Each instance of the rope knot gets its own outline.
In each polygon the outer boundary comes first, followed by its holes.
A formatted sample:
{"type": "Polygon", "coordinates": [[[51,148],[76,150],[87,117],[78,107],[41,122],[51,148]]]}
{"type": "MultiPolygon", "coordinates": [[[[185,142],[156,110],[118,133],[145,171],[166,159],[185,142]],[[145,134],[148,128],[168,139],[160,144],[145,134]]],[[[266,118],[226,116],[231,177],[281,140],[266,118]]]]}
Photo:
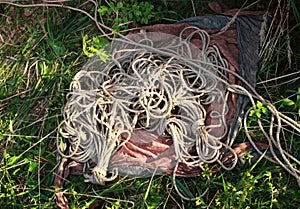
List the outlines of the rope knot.
{"type": "Polygon", "coordinates": [[[92,170],[92,173],[98,175],[105,177],[107,174],[107,169],[99,165],[95,166],[92,170]]]}
{"type": "Polygon", "coordinates": [[[84,174],[85,178],[85,182],[90,182],[96,184],[103,185],[108,181],[112,181],[117,177],[118,173],[119,172],[115,169],[110,172],[111,174],[112,175],[108,177],[107,173],[108,173],[107,169],[99,165],[96,165],[92,170],[92,175],[88,174],[84,174]]]}

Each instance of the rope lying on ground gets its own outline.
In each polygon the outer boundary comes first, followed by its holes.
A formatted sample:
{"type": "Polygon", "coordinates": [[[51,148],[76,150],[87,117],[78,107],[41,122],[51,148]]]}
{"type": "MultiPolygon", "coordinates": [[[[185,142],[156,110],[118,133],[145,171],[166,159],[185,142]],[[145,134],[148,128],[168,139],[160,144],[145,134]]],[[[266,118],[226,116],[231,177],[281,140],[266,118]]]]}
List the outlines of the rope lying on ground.
{"type": "MultiPolygon", "coordinates": [[[[98,59],[92,61],[81,71],[76,75],[71,85],[72,90],[68,97],[68,102],[64,109],[65,120],[62,132],[63,137],[68,139],[69,147],[67,151],[69,157],[78,162],[87,163],[91,158],[97,165],[93,170],[93,175],[86,175],[89,181],[101,184],[116,177],[117,171],[109,178],[105,177],[110,159],[115,150],[122,145],[121,141],[126,133],[126,139],[130,139],[131,132],[137,128],[144,128],[148,131],[159,135],[172,137],[178,162],[182,162],[189,166],[201,166],[205,163],[211,163],[216,161],[220,158],[221,150],[224,146],[228,148],[232,141],[222,142],[228,131],[225,116],[228,109],[226,102],[227,93],[225,91],[224,84],[220,83],[219,79],[226,79],[226,71],[221,70],[227,68],[227,62],[221,57],[217,47],[208,47],[209,37],[207,33],[198,29],[185,40],[179,39],[160,50],[164,51],[160,54],[145,50],[145,47],[127,47],[116,50],[108,63],[103,63],[99,66],[98,59]],[[193,60],[192,56],[196,54],[189,40],[194,35],[202,36],[203,50],[197,56],[197,66],[191,66],[187,60],[193,60]],[[221,106],[220,110],[211,111],[210,116],[218,123],[205,126],[206,111],[204,106],[216,102],[221,106]],[[218,134],[209,133],[209,129],[216,129],[220,127],[224,130],[218,134]],[[193,147],[197,149],[195,154],[190,153],[193,147]]],[[[146,35],[139,43],[146,43],[149,47],[153,46],[152,40],[147,38],[146,35]]],[[[61,152],[62,157],[66,155],[61,152]]]]}
{"type": "Polygon", "coordinates": [[[274,106],[263,98],[238,74],[229,70],[226,61],[221,55],[217,47],[209,45],[210,41],[209,36],[206,32],[195,27],[188,27],[183,30],[179,38],[171,37],[169,42],[157,47],[155,41],[148,37],[149,33],[140,32],[138,42],[123,39],[114,42],[111,58],[106,64],[96,57],[89,62],[75,77],[71,85],[71,92],[68,96],[68,101],[64,109],[65,119],[61,130],[62,136],[68,140],[68,146],[66,150],[61,150],[60,155],[85,164],[84,172],[87,181],[100,184],[114,179],[118,174],[118,170],[114,168],[108,176],[110,160],[113,154],[129,140],[133,131],[141,128],[158,136],[171,137],[175,151],[177,164],[174,168],[175,172],[179,162],[191,167],[199,167],[204,171],[203,164],[216,162],[226,169],[231,169],[235,167],[238,157],[231,147],[234,141],[228,134],[230,128],[226,122],[226,116],[229,110],[227,100],[230,93],[248,97],[252,106],[246,113],[244,119],[244,125],[246,136],[258,153],[263,154],[256,146],[248,132],[247,123],[248,115],[256,106],[255,99],[262,102],[269,112],[270,123],[269,130],[265,130],[260,119],[257,120],[258,126],[269,143],[272,158],[266,157],[270,160],[279,164],[298,180],[300,186],[299,170],[292,162],[298,166],[300,162],[294,157],[282,148],[280,138],[283,133],[282,124],[289,126],[300,134],[300,126],[293,120],[278,112],[274,106]],[[233,162],[229,165],[224,165],[221,160],[222,156],[230,151],[233,162]],[[201,50],[193,46],[191,39],[196,36],[201,38],[202,44],[201,50]],[[233,75],[244,85],[231,84],[228,79],[228,73],[233,75]],[[183,39],[182,34],[191,29],[195,30],[187,38],[183,39]],[[208,115],[207,108],[210,104],[215,107],[208,115]],[[275,151],[279,149],[280,157],[275,151]],[[89,167],[93,168],[90,174],[89,167]],[[209,123],[206,118],[210,118],[209,123]]]}

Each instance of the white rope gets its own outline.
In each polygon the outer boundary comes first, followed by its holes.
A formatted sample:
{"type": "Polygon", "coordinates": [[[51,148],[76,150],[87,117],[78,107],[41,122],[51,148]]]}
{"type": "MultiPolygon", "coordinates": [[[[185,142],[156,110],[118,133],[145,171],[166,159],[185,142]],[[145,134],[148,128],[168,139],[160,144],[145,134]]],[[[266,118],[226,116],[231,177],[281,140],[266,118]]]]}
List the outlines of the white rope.
{"type": "Polygon", "coordinates": [[[64,109],[65,120],[61,132],[63,137],[68,140],[69,146],[64,155],[76,161],[86,164],[86,175],[87,181],[100,184],[114,179],[119,172],[115,169],[109,178],[107,176],[110,159],[117,149],[130,139],[130,133],[137,128],[143,128],[152,133],[172,138],[176,155],[177,163],[183,163],[188,166],[203,168],[204,163],[218,163],[224,168],[229,170],[234,168],[237,162],[237,156],[231,147],[235,139],[228,136],[230,129],[238,127],[228,127],[226,119],[229,109],[227,102],[229,92],[249,98],[251,107],[245,114],[244,125],[246,136],[259,153],[263,154],[256,146],[249,133],[246,121],[251,110],[255,109],[257,99],[269,109],[270,126],[267,132],[262,125],[261,121],[257,120],[258,126],[269,143],[272,158],[265,156],[268,160],[278,163],[299,180],[299,161],[281,147],[280,138],[283,133],[282,124],[288,125],[296,131],[300,132],[299,124],[286,116],[278,112],[272,104],[260,96],[246,80],[236,73],[229,70],[227,61],[223,59],[217,47],[209,45],[210,39],[206,32],[194,27],[188,27],[182,31],[179,38],[172,37],[166,46],[157,48],[150,34],[142,33],[138,34],[140,41],[135,43],[126,39],[119,40],[113,44],[114,48],[111,58],[107,63],[103,63],[100,59],[94,58],[76,75],[71,85],[71,92],[68,96],[68,101],[64,109]],[[233,153],[233,163],[229,166],[223,164],[221,160],[225,151],[233,153]],[[191,41],[193,37],[201,38],[202,44],[201,51],[192,45],[191,41]],[[230,84],[228,80],[229,73],[235,76],[243,85],[230,84]],[[195,30],[185,39],[181,38],[185,31],[191,29],[195,30]],[[210,105],[219,107],[208,113],[204,107],[210,105]],[[208,117],[215,122],[211,124],[204,124],[208,117]],[[196,148],[196,153],[191,153],[192,148],[196,148]],[[122,136],[128,136],[124,143],[122,136]],[[90,165],[90,161],[95,162],[95,166],[90,165]],[[279,149],[280,157],[275,153],[279,149]],[[94,168],[89,172],[89,166],[94,168]],[[215,132],[218,128],[221,132],[215,132]]]}
{"type": "MultiPolygon", "coordinates": [[[[88,181],[102,184],[111,178],[106,178],[110,158],[122,141],[121,134],[131,132],[136,128],[144,128],[148,131],[160,135],[172,137],[178,162],[182,162],[190,166],[201,166],[205,163],[216,162],[220,158],[224,144],[220,142],[228,132],[228,128],[225,119],[228,109],[226,102],[226,94],[225,90],[216,77],[226,77],[220,68],[228,68],[228,63],[221,57],[217,48],[208,46],[209,42],[209,35],[204,31],[197,29],[185,40],[181,39],[171,42],[169,46],[165,46],[160,49],[174,56],[168,56],[134,45],[120,41],[119,45],[124,45],[121,49],[117,48],[112,54],[111,59],[106,65],[97,59],[92,60],[75,76],[71,86],[71,92],[68,96],[68,101],[64,109],[65,117],[64,125],[61,131],[63,137],[67,139],[70,145],[67,151],[67,156],[79,162],[87,163],[91,160],[96,163],[96,167],[92,169],[92,176],[86,175],[88,181]],[[215,102],[222,106],[221,111],[213,110],[209,116],[219,123],[205,126],[204,122],[207,115],[204,105],[209,105],[215,102]],[[193,36],[202,37],[203,49],[196,54],[190,43],[193,36]],[[224,126],[224,131],[219,135],[211,135],[208,130],[219,128],[224,126]],[[198,61],[197,66],[190,66],[185,59],[194,60],[195,53],[198,61]],[[197,146],[197,155],[190,154],[191,149],[197,146]],[[179,51],[181,58],[177,59],[179,51]]],[[[151,48],[155,43],[145,35],[140,42],[151,48]]],[[[116,177],[117,171],[111,176],[116,177]]],[[[228,145],[233,142],[227,141],[228,145]]]]}

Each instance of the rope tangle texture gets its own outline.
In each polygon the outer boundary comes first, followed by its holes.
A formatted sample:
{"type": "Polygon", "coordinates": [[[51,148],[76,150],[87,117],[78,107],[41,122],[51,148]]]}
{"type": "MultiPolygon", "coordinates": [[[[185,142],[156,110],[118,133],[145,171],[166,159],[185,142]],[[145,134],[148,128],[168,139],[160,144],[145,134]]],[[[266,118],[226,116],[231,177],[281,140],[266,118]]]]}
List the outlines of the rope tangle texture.
{"type": "Polygon", "coordinates": [[[256,100],[260,101],[269,111],[270,123],[268,129],[263,125],[260,119],[257,120],[258,126],[267,140],[272,157],[264,156],[269,160],[279,164],[300,182],[299,160],[294,157],[282,147],[281,138],[284,133],[284,127],[291,127],[296,133],[300,133],[300,125],[290,118],[277,111],[271,103],[260,96],[248,82],[238,74],[229,70],[228,64],[216,46],[210,44],[210,36],[204,31],[192,26],[183,29],[179,37],[166,37],[163,43],[151,38],[152,34],[141,31],[134,42],[132,39],[120,39],[112,43],[111,59],[104,63],[96,56],[80,71],[76,75],[71,85],[71,91],[68,95],[68,101],[63,110],[64,119],[60,134],[68,141],[65,149],[58,149],[61,155],[84,164],[86,181],[99,184],[103,184],[116,178],[118,174],[118,169],[109,170],[110,160],[113,154],[129,140],[133,131],[139,129],[143,129],[156,135],[171,138],[175,149],[177,163],[174,169],[175,171],[179,162],[191,167],[199,167],[204,170],[204,164],[218,163],[225,169],[233,169],[237,162],[237,156],[231,147],[235,140],[228,132],[239,127],[231,127],[226,120],[230,108],[227,101],[230,94],[249,98],[251,106],[245,113],[243,124],[247,138],[258,152],[263,155],[262,151],[257,148],[249,132],[247,121],[249,113],[256,107],[256,100]],[[222,158],[228,151],[232,153],[233,163],[226,165],[222,163],[222,158]],[[195,37],[200,38],[202,43],[201,50],[193,45],[190,40],[195,37]],[[228,81],[228,74],[233,74],[243,85],[232,83],[228,81]],[[185,39],[182,35],[189,30],[194,30],[185,39]],[[208,111],[209,106],[216,108],[208,111]]]}

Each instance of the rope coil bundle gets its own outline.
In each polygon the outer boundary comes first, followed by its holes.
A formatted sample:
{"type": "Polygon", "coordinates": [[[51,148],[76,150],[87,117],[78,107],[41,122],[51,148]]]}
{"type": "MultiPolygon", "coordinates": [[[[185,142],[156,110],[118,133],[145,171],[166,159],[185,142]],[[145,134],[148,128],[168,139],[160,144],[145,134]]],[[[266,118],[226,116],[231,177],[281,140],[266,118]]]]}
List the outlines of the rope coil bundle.
{"type": "MultiPolygon", "coordinates": [[[[133,44],[125,40],[118,40],[109,62],[105,63],[96,57],[89,62],[75,77],[71,85],[71,91],[68,96],[68,101],[64,109],[65,119],[61,133],[64,138],[68,139],[69,148],[60,155],[85,164],[87,169],[92,161],[96,165],[92,170],[92,174],[87,174],[88,170],[84,171],[87,181],[100,184],[114,179],[118,174],[118,169],[125,169],[114,165],[113,159],[118,157],[118,152],[132,137],[132,133],[143,128],[148,134],[172,138],[172,147],[175,152],[175,164],[168,168],[161,168],[165,172],[178,166],[179,163],[202,170],[204,164],[218,162],[224,169],[231,169],[235,167],[237,160],[237,155],[231,147],[235,139],[229,136],[231,122],[226,121],[226,116],[232,117],[233,112],[229,112],[228,101],[229,94],[235,97],[239,95],[248,96],[253,106],[246,112],[246,116],[256,105],[254,97],[263,102],[272,114],[270,120],[278,125],[271,125],[269,135],[259,121],[259,126],[268,140],[272,155],[275,159],[268,158],[280,164],[299,179],[299,171],[290,163],[290,159],[299,164],[298,160],[282,149],[279,140],[281,129],[279,124],[283,122],[300,132],[299,124],[278,112],[274,106],[259,96],[252,93],[240,85],[229,83],[228,74],[233,74],[246,84],[248,83],[241,77],[228,69],[227,61],[222,58],[217,47],[209,45],[209,37],[206,32],[195,27],[189,27],[182,31],[193,29],[192,36],[196,35],[202,38],[203,47],[200,51],[189,42],[190,38],[184,39],[166,36],[170,40],[174,40],[166,47],[156,49],[152,40],[148,38],[152,33],[145,33],[135,34],[143,44],[133,44]],[[232,154],[232,163],[228,168],[221,160],[228,151],[232,154]],[[275,149],[279,149],[287,166],[276,156],[275,149]],[[108,171],[112,173],[108,178],[108,171]],[[273,128],[277,127],[275,134],[273,128]],[[210,113],[206,111],[211,108],[210,113]]],[[[254,147],[256,146],[248,132],[246,131],[247,136],[254,147]]],[[[246,117],[244,118],[244,127],[247,131],[246,117]]],[[[153,172],[157,168],[152,168],[149,174],[153,172]]],[[[138,172],[134,175],[131,171],[131,175],[139,176],[138,172]]],[[[258,153],[263,153],[257,148],[258,153]]]]}
{"type": "MultiPolygon", "coordinates": [[[[79,173],[84,175],[88,182],[100,184],[113,180],[119,175],[142,177],[151,176],[155,174],[170,174],[174,176],[199,176],[207,164],[217,164],[228,171],[236,166],[238,158],[250,146],[234,148],[235,138],[242,124],[245,135],[254,150],[267,159],[280,165],[300,182],[299,160],[288,152],[288,148],[282,145],[281,138],[288,127],[299,137],[300,125],[295,121],[279,112],[273,104],[258,94],[255,89],[259,42],[258,35],[262,26],[262,16],[238,17],[232,28],[228,27],[229,18],[223,16],[209,17],[197,17],[185,20],[178,24],[149,26],[140,31],[128,35],[111,43],[110,48],[111,58],[105,63],[95,55],[77,74],[72,82],[67,104],[64,108],[64,119],[61,131],[67,146],[59,151],[62,157],[79,163],[79,173]],[[261,119],[257,119],[255,128],[260,131],[267,140],[267,144],[262,145],[252,139],[247,122],[250,112],[256,108],[257,100],[269,111],[264,120],[269,121],[268,126],[263,125],[261,119]],[[218,32],[223,26],[227,28],[220,37],[218,32]],[[250,100],[250,107],[245,113],[244,109],[250,100]],[[168,33],[162,32],[168,29],[168,33]],[[268,156],[264,150],[268,150],[268,156]]],[[[73,166],[63,161],[61,165],[69,169],[73,166]]]]}
{"type": "MultiPolygon", "coordinates": [[[[151,48],[155,47],[153,41],[146,36],[153,34],[141,33],[140,43],[147,43],[141,47],[129,44],[120,43],[121,49],[115,48],[109,63],[104,63],[97,58],[90,61],[75,77],[71,85],[71,92],[68,96],[68,102],[64,108],[65,118],[62,134],[64,138],[67,138],[70,145],[66,156],[78,162],[86,163],[90,160],[96,163],[96,167],[92,170],[93,175],[86,175],[88,181],[100,184],[115,178],[118,173],[114,173],[111,178],[106,177],[111,156],[123,144],[130,139],[132,133],[136,128],[144,129],[159,136],[171,137],[174,147],[177,161],[193,167],[202,167],[204,163],[211,163],[219,160],[224,148],[231,149],[232,139],[225,142],[220,141],[229,133],[225,117],[228,112],[227,100],[228,94],[225,87],[227,83],[227,72],[228,64],[221,56],[217,47],[209,45],[209,37],[206,32],[195,27],[189,27],[182,31],[193,29],[195,31],[186,39],[178,38],[165,34],[159,34],[173,41],[169,45],[159,49],[160,53],[151,52],[151,48]],[[194,36],[198,36],[202,38],[203,47],[201,51],[190,43],[190,39],[194,36]],[[209,112],[211,124],[204,125],[207,115],[205,106],[213,104],[220,107],[209,112]],[[196,153],[191,154],[191,149],[196,149],[196,153]],[[149,50],[144,47],[148,46],[149,50]]],[[[112,171],[117,172],[117,168],[112,171]]]]}

